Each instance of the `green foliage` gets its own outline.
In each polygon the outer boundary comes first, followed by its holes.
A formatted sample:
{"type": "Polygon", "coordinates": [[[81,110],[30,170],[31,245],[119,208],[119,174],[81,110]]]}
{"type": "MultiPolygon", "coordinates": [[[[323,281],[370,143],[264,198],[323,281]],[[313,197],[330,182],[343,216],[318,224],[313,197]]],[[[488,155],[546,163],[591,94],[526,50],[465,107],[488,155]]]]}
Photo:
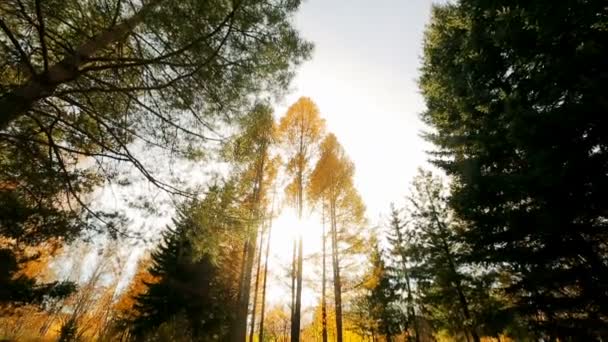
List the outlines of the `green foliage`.
{"type": "MultiPolygon", "coordinates": [[[[312,44],[302,40],[291,24],[291,17],[299,6],[299,1],[173,1],[153,0],[137,4],[120,0],[96,0],[83,4],[78,0],[37,2],[32,1],[10,0],[0,5],[3,26],[0,37],[1,42],[0,105],[4,110],[0,120],[0,129],[10,132],[15,124],[27,123],[59,136],[52,147],[69,155],[132,161],[137,168],[142,168],[128,143],[137,142],[187,156],[200,155],[192,148],[217,136],[217,124],[239,118],[259,95],[279,95],[286,89],[294,73],[294,68],[310,55],[312,44]]],[[[157,185],[172,189],[159,181],[157,185]]]]}
{"type": "Polygon", "coordinates": [[[413,183],[407,213],[407,226],[397,210],[393,208],[388,239],[391,253],[391,280],[400,289],[402,297],[401,303],[407,313],[410,334],[419,338],[427,334],[423,330],[423,323],[430,322],[435,331],[444,331],[454,336],[462,334],[470,334],[474,340],[482,336],[497,336],[514,323],[515,316],[507,300],[497,288],[500,284],[498,275],[491,269],[486,269],[468,262],[466,258],[469,252],[469,245],[461,239],[463,224],[455,216],[448,204],[447,197],[448,193],[441,179],[428,172],[420,170],[413,183]]]}
{"type": "Polygon", "coordinates": [[[369,256],[369,261],[371,265],[369,272],[365,277],[363,285],[363,294],[354,300],[351,321],[366,335],[381,334],[390,342],[391,337],[397,335],[402,331],[400,326],[402,315],[398,307],[398,294],[396,291],[395,285],[392,281],[388,268],[385,263],[383,254],[378,244],[378,240],[373,239],[369,256]]]}
{"type": "Polygon", "coordinates": [[[499,1],[464,0],[435,8],[426,36],[421,85],[428,109],[421,117],[435,129],[427,137],[438,146],[435,162],[454,178],[450,202],[459,218],[467,222],[461,235],[469,245],[467,260],[505,272],[504,295],[512,300],[516,311],[537,331],[559,339],[596,340],[606,337],[608,322],[608,266],[605,261],[607,232],[605,220],[608,164],[607,117],[608,105],[605,100],[606,64],[607,11],[604,1],[499,1]]]}
{"type": "Polygon", "coordinates": [[[407,230],[407,226],[403,221],[398,210],[392,204],[391,209],[391,218],[389,224],[387,235],[388,249],[388,254],[387,258],[389,262],[387,269],[391,282],[395,288],[397,295],[395,299],[395,304],[404,309],[403,314],[405,317],[405,327],[409,336],[420,336],[420,332],[417,324],[419,319],[420,309],[416,295],[417,279],[413,275],[413,254],[415,247],[411,240],[412,236],[407,230]]]}
{"type": "MultiPolygon", "coordinates": [[[[152,264],[148,271],[158,281],[145,284],[149,287],[145,293],[136,297],[135,309],[138,313],[132,324],[132,331],[137,336],[145,336],[163,324],[169,329],[179,322],[188,326],[188,330],[196,338],[206,340],[227,335],[232,316],[236,307],[236,297],[238,273],[238,264],[233,261],[243,252],[234,246],[242,245],[242,239],[231,240],[229,229],[240,229],[229,217],[221,215],[227,211],[219,209],[223,206],[227,206],[222,188],[212,188],[207,197],[200,202],[191,203],[181,208],[172,228],[168,228],[163,237],[163,241],[152,255],[152,264]]],[[[169,333],[161,329],[154,333],[163,334],[169,333]]]]}

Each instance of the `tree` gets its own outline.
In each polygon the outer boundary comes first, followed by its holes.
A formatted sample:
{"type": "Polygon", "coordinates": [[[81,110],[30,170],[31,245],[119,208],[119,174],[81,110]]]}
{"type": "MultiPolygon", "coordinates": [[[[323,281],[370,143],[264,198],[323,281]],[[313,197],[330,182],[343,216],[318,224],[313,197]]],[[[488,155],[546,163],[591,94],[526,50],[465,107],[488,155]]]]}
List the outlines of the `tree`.
{"type": "Polygon", "coordinates": [[[132,329],[135,336],[142,336],[165,323],[170,324],[165,327],[170,330],[174,325],[186,324],[189,332],[194,338],[209,339],[215,335],[222,339],[227,338],[233,313],[237,306],[238,282],[238,258],[242,250],[236,247],[243,241],[238,220],[233,220],[236,203],[232,201],[230,185],[211,188],[203,200],[180,209],[173,228],[167,230],[162,243],[152,255],[152,265],[149,270],[150,274],[157,279],[154,283],[147,284],[147,289],[144,294],[137,296],[136,310],[137,316],[133,321],[132,329]]]}
{"type": "MultiPolygon", "coordinates": [[[[241,122],[241,132],[229,146],[232,150],[232,158],[235,162],[234,176],[237,180],[242,199],[242,203],[246,211],[247,229],[245,238],[239,295],[239,304],[232,339],[236,341],[245,341],[247,330],[247,318],[250,299],[252,274],[256,251],[260,261],[262,248],[262,239],[265,217],[270,205],[269,190],[276,177],[279,160],[271,156],[270,151],[276,139],[274,119],[271,108],[264,104],[258,104],[241,122]],[[256,245],[258,230],[260,234],[260,243],[256,245]]],[[[259,275],[257,271],[254,293],[253,318],[255,316],[259,275]]],[[[252,331],[256,319],[252,318],[252,331]]]]}
{"type": "MultiPolygon", "coordinates": [[[[290,106],[285,116],[281,118],[279,125],[279,136],[287,156],[287,174],[291,179],[286,188],[286,194],[289,202],[293,204],[297,210],[298,218],[301,219],[304,205],[304,193],[309,176],[309,164],[318,143],[324,133],[325,127],[325,122],[320,116],[317,106],[310,98],[303,97],[290,106]]],[[[292,272],[292,314],[291,341],[299,341],[302,284],[303,248],[302,237],[298,236],[297,248],[294,240],[294,254],[292,272]]]]}
{"type": "MultiPolygon", "coordinates": [[[[87,192],[95,182],[91,174],[78,169],[63,173],[51,151],[38,144],[27,142],[12,144],[0,138],[0,249],[5,267],[0,267],[0,302],[4,305],[20,305],[36,302],[40,303],[45,295],[54,288],[53,284],[43,284],[36,274],[24,274],[22,270],[35,263],[47,263],[65,243],[73,241],[84,228],[92,228],[87,219],[91,215],[79,206],[64,184],[68,179],[75,193],[87,192]]],[[[25,137],[40,135],[34,125],[20,125],[19,134],[25,137]]],[[[110,225],[109,231],[119,227],[110,225]]]]}
{"type": "MultiPolygon", "coordinates": [[[[266,310],[265,312],[266,302],[267,279],[268,277],[268,264],[270,251],[270,247],[272,228],[272,221],[274,217],[274,201],[273,199],[272,209],[269,216],[268,229],[268,235],[266,239],[266,246],[264,266],[264,271],[262,283],[262,289],[261,308],[260,310],[261,314],[259,326],[259,335],[258,339],[260,342],[264,341],[264,330],[265,318],[266,310]]],[[[249,339],[252,340],[252,338],[249,339]]]]}
{"type": "MultiPolygon", "coordinates": [[[[111,219],[91,209],[85,195],[92,186],[99,185],[102,178],[112,180],[117,175],[107,168],[109,163],[130,162],[148,181],[173,194],[194,195],[176,184],[169,184],[147,167],[141,151],[154,147],[159,153],[188,158],[198,157],[206,142],[222,140],[218,130],[241,116],[259,95],[280,95],[290,82],[294,68],[310,55],[312,45],[302,40],[289,22],[299,5],[299,1],[189,1],[149,0],[145,1],[99,0],[83,3],[78,0],[7,0],[0,4],[0,90],[0,145],[3,153],[19,154],[10,157],[21,170],[16,175],[3,168],[0,174],[1,189],[15,188],[28,173],[37,179],[28,179],[28,186],[17,190],[10,200],[12,205],[21,205],[32,197],[38,201],[24,207],[23,215],[36,204],[47,213],[58,208],[47,204],[60,197],[69,212],[52,216],[70,220],[66,226],[71,229],[83,228],[72,219],[86,214],[111,231],[117,229],[111,219]],[[92,161],[99,167],[93,172],[83,170],[82,165],[92,161]],[[30,159],[31,168],[23,168],[18,159],[30,159]],[[41,184],[48,185],[48,189],[36,189],[41,184]]],[[[60,221],[50,223],[55,228],[60,221]]]]}
{"type": "Polygon", "coordinates": [[[341,249],[355,249],[350,251],[352,253],[361,242],[358,231],[353,231],[352,227],[363,226],[365,207],[353,184],[354,166],[337,140],[334,134],[329,133],[320,144],[320,156],[311,174],[308,190],[308,195],[312,203],[321,202],[323,208],[327,207],[330,226],[331,246],[336,318],[337,340],[341,342],[343,338],[342,305],[342,284],[340,271],[341,249]]]}
{"type": "Polygon", "coordinates": [[[363,286],[363,293],[355,302],[355,307],[354,316],[357,317],[356,322],[360,329],[372,335],[379,334],[384,336],[387,342],[390,342],[394,336],[400,332],[399,326],[401,315],[396,306],[398,299],[394,283],[392,283],[388,268],[385,263],[383,255],[376,238],[372,238],[371,249],[369,256],[370,268],[364,279],[363,286]]]}
{"type": "Polygon", "coordinates": [[[423,300],[428,307],[433,307],[437,313],[445,316],[435,316],[436,323],[446,324],[454,331],[453,323],[461,324],[465,334],[470,334],[475,342],[480,341],[477,325],[478,321],[472,311],[470,290],[472,278],[463,270],[464,264],[462,256],[466,246],[459,242],[458,234],[459,224],[454,219],[446,199],[446,191],[441,180],[430,173],[419,169],[419,173],[414,180],[412,192],[409,198],[413,235],[415,233],[413,251],[415,267],[412,271],[418,278],[416,282],[424,296],[423,300]]]}
{"type": "Polygon", "coordinates": [[[605,2],[598,0],[578,3],[546,1],[525,2],[465,0],[434,8],[432,20],[426,34],[422,75],[420,84],[428,109],[421,117],[435,130],[428,138],[439,147],[434,162],[454,178],[451,204],[459,217],[467,223],[464,236],[471,245],[470,260],[497,268],[510,275],[504,287],[505,295],[514,299],[516,311],[526,319],[531,329],[551,339],[599,340],[605,338],[608,319],[608,274],[606,261],[606,227],[607,153],[605,83],[608,68],[604,58],[608,48],[605,43],[606,11],[605,2]]]}
{"type": "Polygon", "coordinates": [[[287,342],[288,340],[290,326],[290,322],[289,313],[286,312],[285,308],[279,306],[271,308],[268,313],[268,322],[265,327],[265,335],[267,335],[271,341],[283,342],[287,342]]]}
{"type": "Polygon", "coordinates": [[[416,310],[416,305],[414,295],[415,291],[412,276],[412,265],[410,235],[406,230],[406,225],[403,221],[398,210],[391,204],[391,217],[389,225],[389,230],[387,234],[387,241],[389,245],[389,257],[392,264],[388,269],[391,279],[399,291],[400,297],[398,301],[402,302],[402,299],[405,295],[405,305],[407,316],[407,324],[408,328],[412,328],[416,342],[420,341],[420,335],[416,310]]]}

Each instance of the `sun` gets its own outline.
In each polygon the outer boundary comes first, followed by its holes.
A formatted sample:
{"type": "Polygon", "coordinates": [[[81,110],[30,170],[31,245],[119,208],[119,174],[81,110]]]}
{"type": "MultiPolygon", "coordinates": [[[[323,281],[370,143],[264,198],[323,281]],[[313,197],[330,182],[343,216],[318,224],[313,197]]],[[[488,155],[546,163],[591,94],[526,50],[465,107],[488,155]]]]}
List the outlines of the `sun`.
{"type": "MultiPolygon", "coordinates": [[[[273,277],[270,285],[269,298],[274,303],[287,303],[289,296],[289,275],[293,254],[294,239],[301,234],[303,239],[303,270],[305,279],[315,279],[319,277],[319,266],[322,249],[322,237],[323,227],[321,217],[315,213],[304,215],[300,221],[292,208],[285,208],[278,217],[273,220],[270,246],[271,260],[269,266],[269,272],[273,277]]],[[[304,306],[314,306],[318,298],[318,291],[307,286],[305,281],[302,300],[304,306]]],[[[329,254],[329,240],[326,247],[329,254]]]]}
{"type": "Polygon", "coordinates": [[[299,220],[294,210],[290,208],[286,208],[272,223],[271,249],[273,254],[286,260],[290,260],[293,252],[293,242],[296,237],[302,236],[304,248],[304,256],[316,253],[320,253],[322,249],[322,236],[323,228],[321,219],[317,214],[307,215],[303,215],[302,220],[299,220]]]}

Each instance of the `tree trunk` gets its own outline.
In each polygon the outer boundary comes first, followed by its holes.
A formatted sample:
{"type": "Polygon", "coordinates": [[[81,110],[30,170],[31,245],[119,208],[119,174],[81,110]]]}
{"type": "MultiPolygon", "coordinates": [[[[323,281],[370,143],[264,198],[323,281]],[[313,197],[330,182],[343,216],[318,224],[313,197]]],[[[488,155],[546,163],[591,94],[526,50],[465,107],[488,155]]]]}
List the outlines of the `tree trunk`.
{"type": "Polygon", "coordinates": [[[269,222],[268,228],[268,232],[266,248],[266,252],[264,265],[264,273],[262,289],[262,297],[261,301],[262,301],[260,322],[259,327],[259,342],[264,342],[264,331],[265,309],[266,291],[267,283],[268,267],[268,263],[270,247],[271,236],[272,222],[272,213],[271,218],[269,222]]]}
{"type": "MultiPolygon", "coordinates": [[[[296,291],[295,306],[293,314],[291,334],[291,342],[300,342],[300,323],[302,286],[303,264],[303,242],[302,233],[298,231],[298,248],[296,282],[296,291]]],[[[300,157],[298,171],[298,184],[297,201],[298,219],[301,224],[303,209],[303,184],[304,180],[303,176],[304,168],[304,162],[300,157]]],[[[300,147],[301,155],[302,155],[303,140],[301,135],[300,147]]]]}
{"type": "Polygon", "coordinates": [[[260,234],[259,246],[258,250],[257,267],[255,280],[254,291],[254,295],[252,309],[252,314],[250,330],[249,341],[253,341],[253,339],[255,328],[255,323],[257,303],[259,283],[260,271],[261,266],[263,239],[264,235],[264,231],[263,225],[260,234]]]}
{"type": "Polygon", "coordinates": [[[240,300],[238,304],[236,318],[236,322],[231,340],[234,342],[241,342],[245,341],[247,334],[247,322],[248,308],[250,296],[251,282],[254,255],[255,253],[255,244],[251,242],[257,240],[257,231],[253,236],[248,239],[246,246],[246,260],[244,260],[244,273],[242,277],[242,283],[241,287],[242,291],[239,295],[240,300]]]}
{"type": "Polygon", "coordinates": [[[327,320],[326,297],[326,237],[325,214],[325,207],[326,206],[322,205],[322,241],[322,299],[321,303],[322,325],[322,342],[328,342],[327,329],[327,320]]]}
{"type": "MultiPolygon", "coordinates": [[[[244,268],[244,274],[241,278],[243,282],[241,285],[242,294],[240,292],[238,297],[240,300],[237,307],[236,320],[231,332],[231,336],[230,340],[233,342],[242,342],[246,340],[247,334],[247,323],[248,307],[250,298],[251,282],[253,268],[254,256],[256,251],[257,231],[254,227],[250,226],[245,250],[246,258],[244,268]]],[[[256,222],[259,217],[260,196],[262,192],[264,171],[266,159],[266,148],[263,148],[258,162],[253,189],[253,193],[250,211],[250,218],[252,222],[256,222]]]]}
{"type": "Polygon", "coordinates": [[[303,252],[303,239],[301,235],[298,238],[298,257],[297,272],[296,301],[294,315],[293,331],[296,334],[292,334],[292,342],[300,342],[300,321],[302,288],[303,252]]]}
{"type": "MultiPolygon", "coordinates": [[[[458,297],[461,308],[466,321],[470,322],[472,318],[469,309],[467,300],[462,289],[461,283],[450,251],[447,245],[447,242],[442,239],[443,244],[446,255],[448,259],[448,264],[456,279],[454,281],[454,286],[457,292],[458,297]]],[[[480,338],[476,331],[475,326],[470,324],[469,322],[464,325],[469,329],[474,342],[480,342],[480,338]]]]}
{"type": "Polygon", "coordinates": [[[292,265],[291,274],[291,291],[290,324],[291,324],[290,329],[290,337],[294,334],[295,310],[296,287],[297,259],[297,238],[294,238],[293,243],[292,265]]]}
{"type": "Polygon", "coordinates": [[[147,14],[158,6],[162,0],[151,0],[135,14],[120,24],[112,27],[95,36],[57,63],[49,67],[47,71],[40,75],[32,75],[28,81],[0,98],[0,106],[2,110],[0,116],[0,131],[5,130],[11,122],[21,116],[38,101],[52,95],[56,88],[60,85],[77,79],[80,75],[80,69],[86,60],[113,43],[119,42],[130,32],[142,22],[147,14]]]}
{"type": "Polygon", "coordinates": [[[343,342],[342,315],[341,288],[341,284],[339,264],[339,260],[337,240],[337,227],[336,218],[335,201],[332,200],[330,213],[331,217],[332,251],[332,258],[334,281],[335,308],[336,324],[336,342],[343,342]]]}

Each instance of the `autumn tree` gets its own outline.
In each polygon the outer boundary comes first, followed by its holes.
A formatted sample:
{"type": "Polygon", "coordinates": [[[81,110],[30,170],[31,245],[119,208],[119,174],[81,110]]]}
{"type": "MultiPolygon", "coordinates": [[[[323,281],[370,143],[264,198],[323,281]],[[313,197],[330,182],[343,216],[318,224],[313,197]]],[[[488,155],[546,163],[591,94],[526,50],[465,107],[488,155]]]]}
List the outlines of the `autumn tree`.
{"type": "MultiPolygon", "coordinates": [[[[279,160],[271,155],[271,148],[276,141],[274,120],[271,108],[264,104],[258,104],[240,122],[241,130],[234,140],[228,144],[229,159],[234,161],[233,176],[236,180],[243,208],[245,210],[243,219],[246,223],[245,240],[243,250],[243,259],[240,279],[239,298],[239,305],[232,333],[234,341],[245,341],[247,330],[247,319],[251,293],[252,275],[257,254],[261,261],[262,244],[265,226],[265,219],[270,208],[270,190],[277,174],[279,160]]],[[[255,315],[259,277],[259,272],[256,272],[256,280],[254,292],[253,318],[255,315]]]]}
{"type": "MultiPolygon", "coordinates": [[[[319,142],[324,134],[325,122],[320,116],[317,106],[310,98],[302,97],[288,108],[286,115],[281,118],[279,125],[279,134],[283,149],[287,157],[287,174],[290,180],[286,188],[287,199],[296,209],[298,217],[301,221],[303,212],[305,196],[304,192],[310,177],[310,163],[319,142]]],[[[302,284],[303,254],[302,236],[300,235],[294,243],[294,254],[292,265],[292,312],[291,341],[299,341],[302,284]]]]}
{"type": "Polygon", "coordinates": [[[498,268],[512,276],[504,288],[506,294],[515,298],[517,311],[526,318],[531,328],[550,339],[605,340],[608,318],[607,293],[608,277],[606,258],[606,202],[608,159],[605,83],[608,65],[604,62],[608,47],[605,43],[607,10],[604,1],[598,0],[578,3],[547,1],[521,2],[463,0],[435,7],[425,38],[424,59],[420,84],[428,110],[421,116],[434,130],[429,139],[436,144],[435,163],[454,178],[451,202],[459,217],[468,222],[465,238],[472,246],[471,260],[498,268]]]}
{"type": "MultiPolygon", "coordinates": [[[[272,223],[275,213],[274,202],[273,198],[272,208],[269,217],[267,237],[266,238],[266,248],[265,252],[263,273],[261,302],[260,317],[258,336],[258,341],[264,341],[265,324],[266,312],[266,296],[268,275],[269,271],[268,267],[269,263],[270,247],[272,228],[272,223]]],[[[253,320],[252,318],[252,332],[253,330],[253,320]]],[[[254,340],[251,337],[250,340],[254,340]]]]}
{"type": "Polygon", "coordinates": [[[276,306],[269,309],[267,320],[268,322],[265,326],[265,335],[272,341],[282,342],[286,342],[289,340],[290,326],[290,319],[289,314],[284,307],[276,306]]]}
{"type": "Polygon", "coordinates": [[[330,235],[334,290],[334,298],[336,317],[337,340],[341,342],[343,338],[342,309],[342,291],[341,268],[340,264],[343,252],[347,250],[354,251],[361,246],[360,228],[363,227],[365,207],[353,184],[354,166],[337,140],[334,134],[329,133],[320,144],[320,156],[311,175],[307,194],[313,203],[319,203],[328,209],[328,216],[330,227],[330,235]]]}

